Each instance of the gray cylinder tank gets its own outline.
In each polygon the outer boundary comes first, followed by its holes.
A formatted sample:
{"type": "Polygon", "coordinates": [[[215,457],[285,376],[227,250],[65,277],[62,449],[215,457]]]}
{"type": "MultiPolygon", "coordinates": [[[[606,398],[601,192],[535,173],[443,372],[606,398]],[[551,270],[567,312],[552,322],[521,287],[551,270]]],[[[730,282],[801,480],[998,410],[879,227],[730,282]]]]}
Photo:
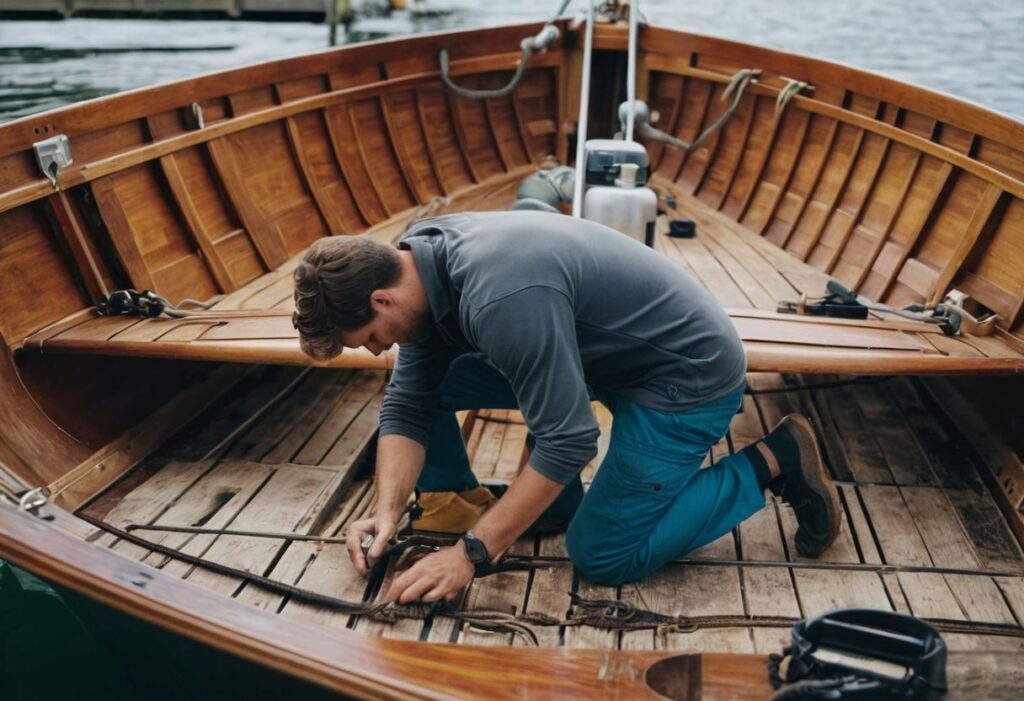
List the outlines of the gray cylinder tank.
{"type": "Polygon", "coordinates": [[[653,245],[654,226],[657,215],[657,197],[651,189],[637,184],[638,165],[634,163],[623,163],[620,167],[619,177],[615,179],[613,186],[595,185],[588,188],[584,197],[582,213],[583,218],[601,223],[625,234],[649,246],[653,245]]]}

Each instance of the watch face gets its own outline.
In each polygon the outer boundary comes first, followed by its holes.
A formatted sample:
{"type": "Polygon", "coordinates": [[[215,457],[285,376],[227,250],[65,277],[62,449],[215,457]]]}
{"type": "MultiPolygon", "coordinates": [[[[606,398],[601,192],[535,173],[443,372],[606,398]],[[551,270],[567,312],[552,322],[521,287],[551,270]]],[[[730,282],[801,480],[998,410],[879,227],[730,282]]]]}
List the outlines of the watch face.
{"type": "Polygon", "coordinates": [[[471,534],[467,533],[462,538],[467,558],[472,564],[481,564],[485,562],[489,559],[489,554],[485,545],[471,534]]]}

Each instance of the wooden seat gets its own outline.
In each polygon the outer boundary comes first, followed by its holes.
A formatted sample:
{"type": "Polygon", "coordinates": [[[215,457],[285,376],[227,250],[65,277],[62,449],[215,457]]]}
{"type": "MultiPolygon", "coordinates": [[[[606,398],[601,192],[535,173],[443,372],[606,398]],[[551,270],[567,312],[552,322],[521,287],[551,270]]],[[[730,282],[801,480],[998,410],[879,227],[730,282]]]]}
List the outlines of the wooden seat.
{"type": "MultiPolygon", "coordinates": [[[[1024,356],[986,357],[966,339],[946,337],[937,327],[915,322],[876,320],[865,321],[801,317],[753,309],[728,309],[729,314],[746,347],[750,371],[816,373],[907,374],[1024,373],[1024,356]]],[[[226,362],[262,363],[391,369],[397,356],[394,348],[375,357],[363,349],[351,350],[326,363],[317,363],[301,352],[289,309],[206,312],[182,319],[85,316],[26,338],[23,348],[44,353],[70,353],[226,362]]]]}
{"type": "MultiPolygon", "coordinates": [[[[778,314],[773,311],[780,300],[798,298],[800,294],[822,295],[828,276],[801,262],[694,199],[681,194],[679,214],[696,219],[700,233],[696,239],[673,239],[663,235],[668,223],[662,220],[656,248],[704,284],[727,310],[745,346],[750,371],[810,373],[897,374],[1008,374],[1024,372],[1024,355],[994,338],[947,337],[936,326],[899,319],[842,320],[778,314]]],[[[301,253],[271,272],[263,275],[221,299],[211,310],[181,319],[126,317],[100,317],[87,310],[25,338],[22,348],[28,351],[222,362],[389,369],[395,365],[396,349],[374,356],[362,349],[348,351],[326,363],[317,363],[301,352],[292,322],[292,274],[301,253]]],[[[431,212],[504,209],[511,203],[522,172],[496,179],[431,212]]],[[[374,227],[362,235],[388,242],[395,240],[418,212],[410,210],[374,227]]]]}

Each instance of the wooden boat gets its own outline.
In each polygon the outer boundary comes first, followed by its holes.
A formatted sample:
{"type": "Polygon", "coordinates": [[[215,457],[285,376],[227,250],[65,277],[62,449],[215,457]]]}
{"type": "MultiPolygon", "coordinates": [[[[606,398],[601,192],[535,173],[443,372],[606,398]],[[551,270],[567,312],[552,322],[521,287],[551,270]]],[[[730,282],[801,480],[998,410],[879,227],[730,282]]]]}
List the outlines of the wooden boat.
{"type": "MultiPolygon", "coordinates": [[[[302,598],[301,591],[372,603],[382,586],[355,577],[339,543],[167,531],[125,530],[131,524],[334,536],[373,502],[366,468],[389,358],[347,353],[330,367],[313,367],[300,353],[289,321],[292,265],[309,243],[323,235],[364,235],[392,241],[413,217],[432,212],[507,208],[520,182],[550,153],[566,163],[573,154],[582,54],[578,31],[561,22],[562,40],[530,59],[521,84],[505,99],[458,100],[440,86],[437,52],[448,49],[455,81],[478,88],[501,86],[517,63],[520,41],[540,25],[445,33],[355,46],[115,95],[0,126],[0,484],[0,557],[53,583],[76,613],[135,670],[161,669],[161,692],[339,695],[371,698],[508,697],[763,698],[768,690],[763,658],[786,641],[788,621],[843,606],[880,606],[943,622],[951,650],[951,683],[964,694],[1009,698],[1020,677],[1024,614],[1020,374],[1024,368],[1024,125],[953,98],[833,63],[655,27],[640,30],[638,86],[667,132],[689,141],[723,111],[722,91],[739,68],[762,70],[725,126],[692,153],[651,142],[652,185],[664,198],[655,247],[697,277],[728,307],[749,351],[752,393],[711,459],[742,447],[789,410],[810,414],[841,488],[845,522],[841,538],[819,563],[800,561],[791,545],[793,515],[774,501],[735,531],[641,583],[603,588],[573,575],[560,537],[524,540],[512,550],[528,567],[476,580],[466,592],[463,609],[550,615],[559,625],[527,624],[541,648],[516,629],[487,630],[437,613],[394,621],[346,613],[302,598]],[[883,314],[860,321],[777,314],[778,302],[821,295],[830,276],[888,305],[939,302],[955,287],[989,323],[961,336],[883,314]],[[171,300],[216,300],[210,311],[185,319],[97,316],[95,306],[106,293],[121,288],[152,289],[171,300]],[[626,603],[676,618],[659,630],[616,630],[584,625],[566,593],[626,603]],[[33,143],[66,134],[74,160],[49,181],[35,161],[33,143]],[[166,547],[294,586],[275,592],[166,554],[166,547]],[[695,219],[699,234],[688,240],[666,237],[667,218],[695,219]],[[810,83],[781,110],[775,99],[794,79],[810,83]],[[835,381],[834,375],[879,375],[878,382],[835,381]],[[166,674],[184,656],[188,673],[166,674]]],[[[524,460],[526,428],[517,412],[479,412],[463,417],[474,468],[485,475],[513,476],[524,460]]],[[[596,27],[591,135],[611,135],[627,41],[624,24],[596,27]]]]}

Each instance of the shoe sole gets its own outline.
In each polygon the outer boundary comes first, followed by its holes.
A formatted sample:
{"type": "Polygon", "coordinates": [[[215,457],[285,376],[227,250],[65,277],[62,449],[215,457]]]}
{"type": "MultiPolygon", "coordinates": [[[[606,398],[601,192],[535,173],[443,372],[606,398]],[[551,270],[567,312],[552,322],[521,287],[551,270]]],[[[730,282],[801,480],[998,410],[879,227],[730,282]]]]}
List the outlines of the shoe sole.
{"type": "MultiPolygon", "coordinates": [[[[799,553],[803,556],[817,558],[833,544],[841,529],[841,507],[837,491],[826,468],[814,430],[808,419],[801,414],[794,414],[784,418],[776,428],[780,428],[785,424],[789,426],[791,434],[796,442],[799,449],[804,480],[816,494],[828,500],[832,505],[828,543],[816,553],[799,553]],[[804,460],[808,452],[813,459],[812,463],[804,460]],[[813,470],[808,471],[809,463],[814,465],[813,470]]],[[[801,549],[797,542],[798,553],[801,549]]]]}

